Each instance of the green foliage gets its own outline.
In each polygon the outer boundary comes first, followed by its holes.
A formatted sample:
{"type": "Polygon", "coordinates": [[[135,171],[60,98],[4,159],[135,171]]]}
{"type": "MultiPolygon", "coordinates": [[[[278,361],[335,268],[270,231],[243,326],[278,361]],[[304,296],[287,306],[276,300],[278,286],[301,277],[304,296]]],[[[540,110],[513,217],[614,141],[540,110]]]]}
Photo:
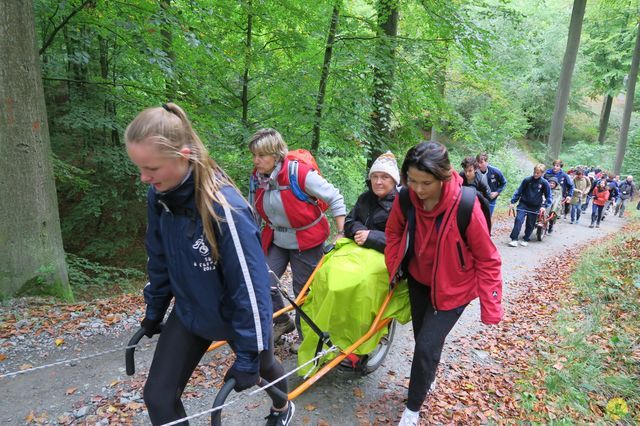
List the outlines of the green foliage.
{"type": "Polygon", "coordinates": [[[74,293],[79,300],[91,300],[96,298],[112,296],[119,293],[130,292],[138,290],[144,286],[145,280],[145,274],[138,270],[129,268],[120,268],[105,266],[71,254],[67,254],[67,262],[69,269],[69,281],[74,293]]]}
{"type": "MultiPolygon", "coordinates": [[[[121,134],[138,111],[171,100],[183,106],[210,152],[246,194],[252,164],[245,144],[253,131],[266,126],[280,130],[291,149],[310,147],[321,68],[334,0],[300,2],[295,0],[247,2],[172,0],[165,9],[158,0],[119,2],[90,2],[79,11],[77,1],[36,0],[35,8],[43,52],[41,57],[65,249],[89,260],[142,268],[144,263],[145,189],[126,155],[121,134]],[[249,20],[253,31],[248,39],[249,20]]],[[[341,190],[349,207],[365,187],[366,163],[371,151],[374,84],[385,84],[384,108],[390,108],[390,136],[379,149],[394,151],[400,163],[407,149],[426,137],[434,124],[456,160],[483,150],[492,154],[492,162],[506,172],[511,193],[523,175],[508,147],[527,134],[534,137],[544,136],[548,130],[570,15],[570,0],[560,2],[483,0],[397,2],[400,19],[397,39],[383,42],[379,29],[381,0],[357,0],[342,3],[322,114],[320,147],[317,158],[327,179],[341,190]],[[395,59],[379,53],[384,45],[395,46],[395,59]],[[385,82],[374,82],[375,71],[385,68],[385,82]]],[[[601,24],[590,33],[594,54],[585,58],[585,70],[611,38],[601,24]]],[[[579,78],[570,109],[579,111],[583,93],[588,93],[590,71],[579,78]]],[[[570,142],[591,141],[594,134],[578,122],[566,132],[570,142]]],[[[592,152],[579,143],[569,154],[572,161],[586,163],[581,156],[592,152]]],[[[626,62],[611,62],[618,74],[626,62]]]]}
{"type": "MultiPolygon", "coordinates": [[[[603,412],[609,412],[610,401],[615,397],[622,398],[629,405],[631,414],[640,406],[640,384],[637,379],[638,368],[634,353],[637,349],[637,334],[640,329],[637,280],[640,263],[637,253],[640,248],[640,233],[637,227],[602,245],[587,250],[581,258],[581,262],[571,278],[574,289],[568,300],[573,300],[573,305],[563,307],[558,314],[554,327],[550,331],[554,344],[546,349],[534,362],[545,377],[545,404],[554,406],[557,412],[570,412],[584,419],[592,419],[598,413],[591,408],[599,405],[603,412]]],[[[633,421],[626,413],[619,413],[623,422],[633,421]]],[[[522,407],[533,412],[533,405],[525,403],[522,407]]]]}

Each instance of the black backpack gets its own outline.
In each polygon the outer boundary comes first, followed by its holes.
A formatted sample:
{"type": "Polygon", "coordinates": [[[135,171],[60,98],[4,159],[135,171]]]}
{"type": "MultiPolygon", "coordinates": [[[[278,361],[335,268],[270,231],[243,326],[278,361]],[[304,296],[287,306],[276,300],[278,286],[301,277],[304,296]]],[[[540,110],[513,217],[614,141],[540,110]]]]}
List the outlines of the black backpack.
{"type": "MultiPolygon", "coordinates": [[[[466,231],[470,221],[476,197],[479,202],[488,227],[489,232],[491,232],[491,215],[488,203],[477,191],[474,187],[466,186],[461,186],[461,198],[457,213],[457,223],[459,232],[466,245],[467,242],[466,235],[466,231]]],[[[409,225],[409,234],[411,238],[415,231],[415,210],[410,200],[408,188],[403,186],[399,193],[399,201],[401,209],[409,225]]],[[[446,211],[436,218],[436,229],[438,229],[445,213],[446,211]]]]}

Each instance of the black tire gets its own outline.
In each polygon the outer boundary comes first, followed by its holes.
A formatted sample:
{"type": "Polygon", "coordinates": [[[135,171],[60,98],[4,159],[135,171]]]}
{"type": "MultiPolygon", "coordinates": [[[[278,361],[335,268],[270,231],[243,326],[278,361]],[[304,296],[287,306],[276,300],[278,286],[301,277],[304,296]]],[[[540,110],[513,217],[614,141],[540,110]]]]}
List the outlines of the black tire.
{"type": "Polygon", "coordinates": [[[396,321],[392,320],[389,324],[388,328],[388,332],[381,340],[374,350],[367,355],[366,361],[362,367],[362,374],[367,375],[375,371],[381,366],[389,351],[395,335],[396,327],[396,321]]]}
{"type": "Polygon", "coordinates": [[[544,226],[537,226],[536,233],[537,239],[538,241],[542,241],[543,240],[545,235],[545,231],[544,226]]]}

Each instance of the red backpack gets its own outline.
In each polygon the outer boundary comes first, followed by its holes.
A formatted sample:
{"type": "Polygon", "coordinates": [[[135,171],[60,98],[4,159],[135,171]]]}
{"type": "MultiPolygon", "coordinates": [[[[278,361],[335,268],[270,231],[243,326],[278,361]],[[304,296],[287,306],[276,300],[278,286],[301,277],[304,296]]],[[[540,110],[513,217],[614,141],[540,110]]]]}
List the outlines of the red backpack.
{"type": "Polygon", "coordinates": [[[298,164],[301,163],[308,165],[319,174],[322,176],[322,174],[315,159],[309,150],[302,149],[298,149],[288,152],[285,159],[289,160],[288,170],[288,174],[291,190],[298,199],[318,206],[322,211],[326,211],[329,206],[325,201],[310,196],[301,189],[298,179],[298,164]]]}

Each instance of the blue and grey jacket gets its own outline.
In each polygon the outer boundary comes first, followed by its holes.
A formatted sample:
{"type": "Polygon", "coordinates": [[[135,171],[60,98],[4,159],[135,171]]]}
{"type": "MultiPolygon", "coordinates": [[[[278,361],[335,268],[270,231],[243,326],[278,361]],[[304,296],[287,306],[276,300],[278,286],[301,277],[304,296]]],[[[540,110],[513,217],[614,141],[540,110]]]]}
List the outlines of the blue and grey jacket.
{"type": "MultiPolygon", "coordinates": [[[[506,188],[507,181],[502,172],[497,168],[491,165],[487,165],[487,171],[484,173],[480,172],[486,177],[487,183],[491,192],[498,192],[499,194],[506,188]]],[[[491,202],[495,203],[496,199],[491,200],[491,202]]]]}
{"type": "Polygon", "coordinates": [[[519,201],[519,206],[527,210],[536,211],[540,209],[543,205],[548,210],[552,203],[552,196],[550,186],[547,180],[541,177],[536,179],[532,175],[523,180],[511,199],[511,204],[514,204],[519,201]]]}
{"type": "Polygon", "coordinates": [[[546,171],[543,178],[547,179],[550,177],[554,177],[557,179],[559,186],[563,189],[562,193],[563,197],[573,197],[574,187],[573,182],[570,176],[561,169],[556,173],[555,173],[552,168],[546,171]]]}
{"type": "Polygon", "coordinates": [[[166,193],[159,194],[151,187],[148,193],[148,225],[145,242],[148,256],[148,269],[149,281],[144,290],[147,317],[155,320],[163,318],[172,298],[176,298],[174,308],[183,325],[191,332],[207,340],[231,340],[237,357],[236,366],[242,372],[257,372],[259,368],[259,353],[269,347],[272,329],[272,308],[268,272],[260,242],[259,233],[250,208],[241,195],[231,186],[223,187],[221,191],[230,206],[214,205],[214,210],[222,219],[214,228],[219,252],[218,261],[212,258],[210,247],[204,235],[202,221],[195,204],[194,177],[190,175],[179,187],[166,193]]]}

